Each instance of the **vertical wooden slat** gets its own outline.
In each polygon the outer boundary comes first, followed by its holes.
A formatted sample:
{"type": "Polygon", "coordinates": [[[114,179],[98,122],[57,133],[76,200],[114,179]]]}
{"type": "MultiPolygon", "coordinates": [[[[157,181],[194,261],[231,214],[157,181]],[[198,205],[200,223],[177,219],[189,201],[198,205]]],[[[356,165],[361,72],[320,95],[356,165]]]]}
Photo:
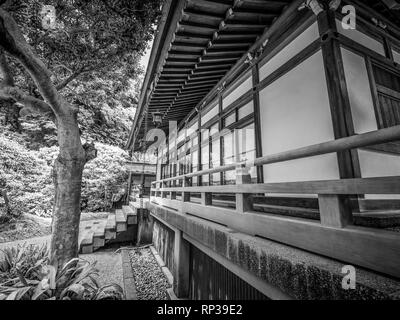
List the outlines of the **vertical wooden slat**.
{"type": "MultiPolygon", "coordinates": [[[[250,194],[243,194],[239,193],[241,194],[236,194],[236,210],[238,213],[242,213],[253,210],[252,195],[250,194]]],[[[249,173],[249,169],[245,167],[237,167],[236,170],[236,184],[247,184],[251,183],[251,177],[249,173]]]]}
{"type": "MultiPolygon", "coordinates": [[[[262,136],[260,114],[260,103],[259,90],[256,88],[259,84],[259,66],[257,62],[253,67],[252,71],[253,87],[253,92],[254,114],[255,136],[256,155],[256,159],[263,156],[262,151],[262,136]]],[[[257,182],[260,183],[264,182],[263,170],[263,166],[257,166],[257,182]]]]}
{"type": "Polygon", "coordinates": [[[348,198],[336,195],[319,195],[318,197],[320,214],[321,218],[321,224],[325,226],[344,228],[345,226],[353,224],[353,216],[351,211],[350,206],[347,202],[348,198]]]}
{"type": "Polygon", "coordinates": [[[182,231],[177,229],[174,236],[174,266],[175,271],[174,276],[174,291],[178,298],[187,298],[189,294],[189,282],[190,250],[190,245],[184,238],[183,240],[182,231]]]}
{"type": "Polygon", "coordinates": [[[206,206],[211,205],[212,203],[212,193],[208,193],[204,192],[205,193],[201,193],[201,205],[206,206]]]}

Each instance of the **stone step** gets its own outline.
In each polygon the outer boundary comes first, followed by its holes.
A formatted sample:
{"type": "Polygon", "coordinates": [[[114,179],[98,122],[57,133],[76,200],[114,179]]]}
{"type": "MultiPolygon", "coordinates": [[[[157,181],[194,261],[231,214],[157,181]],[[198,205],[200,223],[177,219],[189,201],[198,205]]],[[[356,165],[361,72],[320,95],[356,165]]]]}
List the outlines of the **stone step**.
{"type": "Polygon", "coordinates": [[[94,250],[95,250],[104,246],[105,244],[105,227],[106,229],[107,220],[102,220],[104,221],[99,221],[94,224],[93,229],[94,233],[93,240],[93,244],[94,250]]]}
{"type": "Polygon", "coordinates": [[[137,224],[137,216],[135,210],[130,206],[122,206],[122,209],[127,221],[128,225],[137,224]]]}
{"type": "Polygon", "coordinates": [[[116,218],[114,213],[110,213],[108,216],[105,229],[105,238],[106,242],[108,240],[115,239],[116,237],[116,218]]]}
{"type": "Polygon", "coordinates": [[[88,254],[93,252],[94,248],[93,244],[94,240],[94,232],[89,225],[84,231],[81,238],[80,245],[80,253],[84,254],[88,254]]]}
{"type": "Polygon", "coordinates": [[[125,216],[122,209],[117,209],[116,212],[115,216],[116,222],[116,232],[122,232],[127,230],[127,225],[125,216]]]}

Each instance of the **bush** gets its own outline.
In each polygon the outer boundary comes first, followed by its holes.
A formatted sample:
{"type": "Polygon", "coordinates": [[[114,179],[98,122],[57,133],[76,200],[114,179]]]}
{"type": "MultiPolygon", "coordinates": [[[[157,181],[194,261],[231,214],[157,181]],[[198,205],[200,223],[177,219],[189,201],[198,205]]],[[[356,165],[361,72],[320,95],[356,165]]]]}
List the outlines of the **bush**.
{"type": "Polygon", "coordinates": [[[10,205],[13,209],[13,214],[17,215],[26,212],[38,215],[43,211],[46,216],[47,209],[52,209],[52,200],[54,195],[54,191],[51,174],[51,168],[45,160],[41,159],[38,152],[28,150],[23,146],[17,142],[9,139],[0,134],[0,174],[2,179],[6,184],[6,188],[10,201],[10,205]]]}
{"type": "Polygon", "coordinates": [[[98,276],[98,271],[95,267],[95,263],[90,263],[82,259],[75,258],[70,261],[62,268],[57,268],[48,264],[48,251],[47,246],[40,247],[33,245],[11,248],[3,250],[4,256],[0,263],[0,300],[123,300],[123,291],[121,287],[116,284],[112,284],[100,287],[96,279],[98,276]]]}
{"type": "MultiPolygon", "coordinates": [[[[17,215],[24,212],[40,216],[50,217],[52,212],[54,195],[54,188],[52,178],[52,169],[54,161],[58,154],[58,147],[43,147],[37,151],[29,150],[19,143],[0,134],[0,177],[6,181],[6,189],[8,193],[11,206],[15,209],[13,213],[17,215]]],[[[111,195],[114,187],[127,184],[128,174],[123,164],[130,159],[128,153],[118,147],[111,146],[96,142],[98,153],[97,158],[87,163],[83,173],[81,203],[82,210],[91,212],[102,211],[111,207],[111,195]]]]}
{"type": "Polygon", "coordinates": [[[127,185],[128,173],[125,167],[125,163],[129,160],[129,156],[127,152],[117,147],[96,143],[96,148],[98,151],[97,158],[87,163],[83,172],[82,195],[82,209],[90,212],[103,210],[111,207],[111,195],[116,186],[127,185]]]}

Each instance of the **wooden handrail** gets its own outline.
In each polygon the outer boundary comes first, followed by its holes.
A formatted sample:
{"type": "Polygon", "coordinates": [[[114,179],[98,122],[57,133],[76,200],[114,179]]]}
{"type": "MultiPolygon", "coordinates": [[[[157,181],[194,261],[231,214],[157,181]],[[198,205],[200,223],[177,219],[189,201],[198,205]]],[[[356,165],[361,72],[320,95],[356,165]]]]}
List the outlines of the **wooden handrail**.
{"type": "Polygon", "coordinates": [[[313,145],[292,150],[279,153],[258,158],[253,161],[247,161],[221,166],[211,169],[199,171],[183,175],[168,178],[152,182],[152,184],[161,183],[185,179],[198,176],[234,170],[238,167],[250,167],[287,161],[331,153],[338,152],[386,143],[400,140],[400,125],[361,134],[313,145]]]}
{"type": "Polygon", "coordinates": [[[325,180],[321,181],[288,182],[282,183],[247,184],[233,185],[199,186],[157,188],[152,190],[158,192],[178,192],[201,193],[214,193],[251,194],[257,193],[258,194],[268,193],[309,194],[356,195],[361,194],[400,194],[400,176],[392,176],[390,177],[358,178],[354,179],[325,180]]]}

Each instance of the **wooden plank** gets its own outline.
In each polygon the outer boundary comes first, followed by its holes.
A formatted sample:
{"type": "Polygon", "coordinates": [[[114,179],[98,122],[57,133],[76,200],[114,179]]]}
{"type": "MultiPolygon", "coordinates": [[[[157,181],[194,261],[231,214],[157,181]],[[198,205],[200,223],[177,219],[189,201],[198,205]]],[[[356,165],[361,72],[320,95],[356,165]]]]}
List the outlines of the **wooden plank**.
{"type": "Polygon", "coordinates": [[[199,193],[203,192],[216,193],[270,193],[315,194],[335,194],[339,195],[366,194],[400,194],[400,176],[392,177],[364,178],[334,180],[314,181],[275,183],[235,185],[207,186],[201,187],[172,188],[156,189],[164,191],[182,192],[184,189],[190,192],[199,193]]]}
{"type": "Polygon", "coordinates": [[[174,291],[178,298],[188,298],[189,293],[190,281],[189,271],[190,261],[190,246],[188,242],[183,238],[181,230],[176,230],[174,237],[174,261],[175,267],[173,279],[173,283],[174,291]]]}
{"type": "MultiPolygon", "coordinates": [[[[347,150],[365,147],[378,144],[400,140],[400,125],[375,131],[352,136],[314,145],[287,151],[272,155],[261,157],[253,161],[249,161],[245,166],[249,167],[274,163],[298,159],[347,150]]],[[[235,169],[238,164],[237,163],[188,174],[184,177],[190,177],[219,172],[229,171],[235,169]]],[[[174,180],[182,179],[184,176],[176,176],[174,180]]],[[[171,179],[165,179],[164,181],[173,180],[171,179]]]]}
{"type": "MultiPolygon", "coordinates": [[[[331,36],[332,33],[337,31],[336,26],[335,14],[331,11],[327,11],[318,16],[318,21],[321,37],[324,40],[321,45],[327,84],[328,93],[332,118],[333,128],[335,139],[351,136],[355,134],[351,112],[350,100],[348,92],[344,68],[341,51],[340,44],[338,40],[331,36]]],[[[362,176],[357,154],[347,150],[337,153],[340,178],[356,178],[362,176]]]]}

